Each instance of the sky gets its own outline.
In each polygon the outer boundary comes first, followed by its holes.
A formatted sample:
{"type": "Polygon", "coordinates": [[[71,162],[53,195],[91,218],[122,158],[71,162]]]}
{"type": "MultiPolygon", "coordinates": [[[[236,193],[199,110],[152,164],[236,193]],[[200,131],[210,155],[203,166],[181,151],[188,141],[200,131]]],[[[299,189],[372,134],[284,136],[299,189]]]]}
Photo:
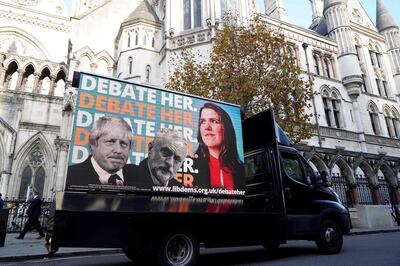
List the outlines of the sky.
{"type": "MultiPolygon", "coordinates": [[[[310,0],[283,0],[283,2],[288,14],[290,23],[304,27],[308,27],[311,23],[312,19],[312,12],[311,7],[310,0]]],[[[400,0],[383,0],[384,4],[389,11],[391,15],[395,20],[400,27],[400,0]]],[[[361,4],[365,9],[375,25],[376,17],[376,0],[360,0],[361,4]]],[[[264,0],[257,0],[257,6],[260,11],[264,11],[264,0]]],[[[71,9],[71,4],[72,0],[64,0],[67,6],[71,9]]]]}
{"type": "MultiPolygon", "coordinates": [[[[312,20],[312,13],[311,4],[310,0],[283,0],[283,4],[287,11],[290,23],[304,27],[310,27],[312,20]]],[[[398,26],[400,23],[400,0],[383,0],[384,4],[389,11],[391,15],[395,20],[398,26]]],[[[361,5],[362,5],[370,17],[374,25],[376,21],[376,0],[360,0],[361,5]]],[[[264,0],[257,0],[258,9],[263,10],[264,0]]]]}

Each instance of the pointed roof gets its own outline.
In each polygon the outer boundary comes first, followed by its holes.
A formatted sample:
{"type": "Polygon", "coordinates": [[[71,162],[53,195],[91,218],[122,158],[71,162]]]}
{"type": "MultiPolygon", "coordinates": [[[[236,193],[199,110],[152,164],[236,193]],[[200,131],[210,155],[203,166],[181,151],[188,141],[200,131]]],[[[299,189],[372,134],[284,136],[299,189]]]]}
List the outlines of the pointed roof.
{"type": "Polygon", "coordinates": [[[327,9],[331,6],[335,5],[336,4],[342,4],[347,2],[347,0],[324,0],[323,10],[325,11],[327,9]]]}
{"type": "Polygon", "coordinates": [[[149,4],[147,0],[143,0],[131,14],[125,20],[122,24],[124,24],[123,25],[132,23],[139,20],[143,20],[154,23],[158,24],[161,22],[160,21],[157,15],[154,11],[150,4],[149,4]]]}
{"type": "Polygon", "coordinates": [[[315,29],[313,30],[316,32],[323,36],[329,35],[328,34],[328,30],[326,22],[326,19],[323,17],[322,17],[319,22],[315,29]]]}
{"type": "Polygon", "coordinates": [[[379,31],[382,31],[388,28],[392,28],[393,27],[398,28],[393,18],[389,13],[385,6],[384,5],[382,0],[377,0],[376,20],[376,26],[379,31]]]}

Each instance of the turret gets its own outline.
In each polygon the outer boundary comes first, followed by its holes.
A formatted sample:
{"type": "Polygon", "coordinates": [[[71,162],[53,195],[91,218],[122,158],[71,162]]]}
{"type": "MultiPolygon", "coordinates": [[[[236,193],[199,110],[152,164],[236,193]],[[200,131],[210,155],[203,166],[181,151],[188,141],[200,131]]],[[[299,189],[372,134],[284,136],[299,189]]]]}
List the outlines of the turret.
{"type": "Polygon", "coordinates": [[[288,16],[285,8],[283,4],[283,0],[264,0],[265,6],[265,14],[271,17],[278,19],[282,21],[288,22],[288,16]]]}
{"type": "Polygon", "coordinates": [[[400,33],[399,28],[396,24],[394,20],[385,7],[382,0],[377,0],[376,22],[376,26],[379,32],[385,37],[387,52],[390,58],[394,78],[398,94],[400,94],[400,33]]]}
{"type": "Polygon", "coordinates": [[[347,90],[350,97],[354,100],[359,96],[361,88],[362,82],[361,69],[360,69],[351,30],[350,23],[347,13],[347,0],[324,0],[323,13],[326,20],[327,29],[329,37],[337,41],[339,53],[338,60],[342,76],[343,83],[347,90]]]}
{"type": "Polygon", "coordinates": [[[323,0],[310,0],[312,8],[312,26],[311,24],[310,28],[313,29],[316,27],[323,16],[323,0]]]}
{"type": "Polygon", "coordinates": [[[155,62],[154,58],[158,57],[159,46],[161,37],[161,23],[157,15],[149,4],[147,0],[143,0],[137,7],[125,20],[121,25],[119,32],[116,39],[116,44],[118,48],[116,58],[118,58],[117,73],[118,77],[133,81],[155,84],[159,84],[159,76],[153,74],[158,72],[158,65],[150,62],[155,62]]]}

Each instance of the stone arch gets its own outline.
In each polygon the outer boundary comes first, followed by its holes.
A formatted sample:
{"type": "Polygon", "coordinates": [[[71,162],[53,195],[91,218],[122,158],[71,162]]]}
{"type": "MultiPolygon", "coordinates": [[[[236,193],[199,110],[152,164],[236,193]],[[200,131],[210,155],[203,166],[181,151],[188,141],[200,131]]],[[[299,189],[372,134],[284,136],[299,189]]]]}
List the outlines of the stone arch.
{"type": "Polygon", "coordinates": [[[12,56],[8,56],[7,59],[4,60],[3,64],[6,69],[10,66],[9,65],[13,63],[14,62],[18,67],[18,68],[20,67],[22,63],[22,59],[19,56],[15,55],[10,55],[12,56]]]}
{"type": "Polygon", "coordinates": [[[16,89],[17,86],[18,72],[17,72],[19,68],[18,60],[14,59],[7,64],[4,80],[1,82],[4,82],[4,88],[6,88],[12,90],[16,89]]]}
{"type": "Polygon", "coordinates": [[[76,57],[79,61],[81,57],[87,56],[89,59],[92,63],[95,58],[95,56],[91,49],[87,46],[84,47],[74,53],[75,59],[76,57]]]}
{"type": "Polygon", "coordinates": [[[325,85],[322,85],[320,88],[320,94],[323,95],[324,95],[324,93],[325,91],[328,97],[330,94],[330,90],[329,86],[325,85]]]}
{"type": "Polygon", "coordinates": [[[336,87],[332,87],[331,90],[331,97],[337,99],[341,100],[342,98],[342,96],[338,89],[336,87]],[[334,97],[334,94],[338,95],[336,96],[338,97],[334,97]]]}
{"type": "Polygon", "coordinates": [[[21,63],[21,67],[19,68],[23,69],[27,69],[26,68],[28,65],[32,65],[35,70],[37,70],[39,67],[36,61],[37,60],[29,59],[25,61],[26,62],[21,63]]]}
{"type": "Polygon", "coordinates": [[[379,113],[379,109],[375,102],[371,100],[370,102],[369,100],[367,107],[368,105],[368,110],[371,111],[373,111],[375,113],[379,113]]]}
{"type": "Polygon", "coordinates": [[[397,179],[395,173],[392,169],[387,162],[382,160],[380,164],[378,166],[377,171],[380,170],[384,175],[385,179],[390,186],[393,187],[397,186],[397,179]]]}
{"type": "Polygon", "coordinates": [[[66,80],[66,71],[65,73],[64,69],[60,69],[57,73],[56,77],[54,81],[55,82],[54,95],[62,97],[64,95],[66,80]]]}
{"type": "Polygon", "coordinates": [[[38,73],[42,73],[44,69],[45,71],[46,67],[48,69],[50,73],[49,75],[54,75],[54,71],[53,73],[54,70],[50,64],[48,63],[50,62],[44,62],[40,64],[38,68],[38,73]]]}
{"type": "Polygon", "coordinates": [[[23,172],[26,160],[30,153],[34,148],[39,147],[39,148],[43,155],[45,163],[43,165],[46,175],[46,181],[44,187],[44,194],[42,198],[49,197],[48,193],[51,193],[51,189],[53,181],[54,170],[53,168],[56,156],[55,152],[49,142],[43,134],[42,132],[38,132],[30,138],[17,152],[14,158],[14,163],[11,171],[13,175],[13,178],[11,178],[8,190],[8,194],[13,197],[17,196],[19,191],[22,173],[23,172]]]}
{"type": "Polygon", "coordinates": [[[52,74],[49,67],[46,65],[41,69],[40,70],[38,86],[39,93],[47,95],[50,91],[51,82],[50,79],[52,74]]]}
{"type": "Polygon", "coordinates": [[[14,37],[22,40],[28,44],[36,50],[42,59],[47,59],[51,58],[50,54],[44,45],[36,38],[32,35],[25,31],[20,28],[14,27],[0,27],[0,36],[3,35],[12,36],[14,37]]]}
{"type": "Polygon", "coordinates": [[[366,159],[362,159],[354,164],[354,171],[359,167],[364,173],[366,178],[367,178],[369,184],[374,185],[376,185],[378,182],[376,178],[375,173],[373,169],[366,159]]]}
{"type": "Polygon", "coordinates": [[[391,112],[390,111],[391,109],[388,104],[386,104],[386,103],[382,105],[382,111],[383,113],[386,112],[390,114],[391,112]]]}
{"type": "Polygon", "coordinates": [[[396,107],[394,106],[393,105],[390,109],[391,112],[394,117],[399,118],[400,118],[400,114],[396,107]]]}
{"type": "Polygon", "coordinates": [[[345,176],[346,180],[349,184],[354,184],[355,182],[354,174],[353,170],[343,157],[341,155],[337,155],[329,162],[329,164],[328,166],[331,171],[335,164],[340,168],[341,172],[345,176]]]}
{"type": "Polygon", "coordinates": [[[319,172],[320,174],[322,171],[326,171],[328,173],[330,172],[328,167],[323,159],[316,153],[315,153],[311,155],[311,156],[308,160],[312,162],[315,165],[319,172]]]}
{"type": "Polygon", "coordinates": [[[112,57],[110,55],[106,50],[104,50],[100,52],[96,55],[95,59],[98,61],[103,60],[107,63],[108,67],[112,67],[114,63],[114,61],[112,57]]]}
{"type": "Polygon", "coordinates": [[[21,89],[26,92],[31,92],[34,90],[34,86],[35,76],[34,78],[35,70],[36,70],[33,64],[29,63],[28,65],[25,65],[21,83],[21,89]]]}

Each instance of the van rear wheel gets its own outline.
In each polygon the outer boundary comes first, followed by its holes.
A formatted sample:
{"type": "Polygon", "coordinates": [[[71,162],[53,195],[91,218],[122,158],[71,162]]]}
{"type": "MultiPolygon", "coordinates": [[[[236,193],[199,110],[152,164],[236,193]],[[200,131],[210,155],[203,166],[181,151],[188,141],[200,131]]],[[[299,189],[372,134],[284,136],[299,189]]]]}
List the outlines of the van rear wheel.
{"type": "Polygon", "coordinates": [[[198,242],[194,236],[190,233],[184,232],[178,232],[176,233],[171,233],[164,236],[160,244],[159,253],[159,259],[160,265],[177,266],[184,266],[195,265],[198,259],[199,253],[199,246],[198,242]]]}
{"type": "Polygon", "coordinates": [[[336,254],[340,252],[342,248],[343,242],[343,235],[338,224],[334,221],[329,219],[323,221],[321,225],[320,230],[318,237],[316,241],[317,246],[322,253],[329,254],[336,254]]]}

